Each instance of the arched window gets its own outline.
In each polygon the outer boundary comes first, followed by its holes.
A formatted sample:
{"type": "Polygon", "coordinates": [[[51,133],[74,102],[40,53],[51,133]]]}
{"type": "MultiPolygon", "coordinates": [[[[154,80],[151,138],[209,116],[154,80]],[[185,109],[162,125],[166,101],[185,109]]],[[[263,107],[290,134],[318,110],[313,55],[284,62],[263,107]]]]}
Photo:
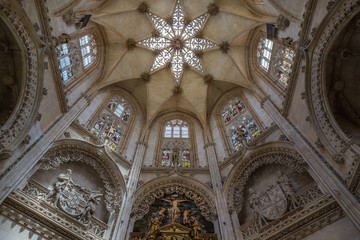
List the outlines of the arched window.
{"type": "Polygon", "coordinates": [[[162,153],[161,166],[173,166],[176,164],[181,167],[190,167],[191,163],[191,143],[189,133],[189,124],[182,120],[178,119],[174,119],[169,121],[165,124],[164,129],[162,145],[161,149],[162,153]]]}
{"type": "Polygon", "coordinates": [[[258,129],[249,112],[243,103],[237,98],[233,98],[226,103],[223,108],[222,112],[222,116],[225,127],[230,134],[232,145],[235,150],[239,150],[241,147],[244,141],[248,142],[252,139],[260,134],[258,129]]]}
{"type": "Polygon", "coordinates": [[[289,76],[292,70],[293,60],[294,62],[295,53],[292,49],[279,44],[268,39],[263,39],[258,43],[257,57],[259,61],[259,65],[267,72],[268,72],[278,81],[285,86],[288,86],[289,76]]]}
{"type": "Polygon", "coordinates": [[[80,38],[79,41],[81,49],[81,53],[83,60],[83,64],[84,68],[88,67],[89,66],[94,62],[96,55],[96,43],[92,35],[85,35],[80,38]]]}
{"type": "Polygon", "coordinates": [[[130,109],[126,101],[120,97],[116,97],[111,99],[107,106],[103,111],[99,119],[96,121],[91,130],[91,132],[113,149],[116,149],[120,143],[121,137],[124,133],[124,132],[127,127],[127,123],[130,117],[130,109]]]}
{"type": "Polygon", "coordinates": [[[259,43],[258,47],[258,51],[257,55],[260,60],[260,66],[266,70],[267,72],[269,69],[272,52],[273,46],[273,41],[272,41],[268,39],[264,39],[259,43]]]}
{"type": "Polygon", "coordinates": [[[59,63],[59,67],[61,72],[61,76],[64,82],[65,82],[74,75],[74,71],[72,67],[72,63],[70,51],[70,47],[68,43],[64,43],[58,46],[57,47],[57,52],[59,63]]]}
{"type": "Polygon", "coordinates": [[[81,72],[88,67],[95,61],[96,57],[96,43],[93,35],[89,34],[83,36],[78,39],[69,40],[70,36],[63,34],[67,37],[62,36],[61,43],[57,47],[57,54],[61,75],[63,82],[66,82],[79,72],[81,72]],[[80,56],[81,54],[82,62],[80,56]]]}
{"type": "Polygon", "coordinates": [[[168,122],[165,127],[165,138],[189,138],[189,129],[187,123],[181,120],[172,120],[168,122]]]}

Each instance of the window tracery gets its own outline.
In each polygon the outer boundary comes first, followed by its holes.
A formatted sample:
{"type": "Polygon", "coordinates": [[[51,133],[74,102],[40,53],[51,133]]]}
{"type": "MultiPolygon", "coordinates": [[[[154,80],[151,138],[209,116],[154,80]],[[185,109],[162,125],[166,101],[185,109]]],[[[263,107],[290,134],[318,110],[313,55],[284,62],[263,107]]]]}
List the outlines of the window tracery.
{"type": "Polygon", "coordinates": [[[91,64],[95,62],[96,56],[96,43],[94,38],[92,34],[88,34],[81,37],[71,41],[61,42],[57,47],[57,53],[61,75],[63,82],[67,82],[70,79],[75,75],[91,65],[91,64]]]}
{"type": "Polygon", "coordinates": [[[90,65],[94,62],[96,55],[96,44],[95,40],[92,35],[85,35],[79,39],[81,50],[81,52],[83,60],[83,64],[84,68],[88,67],[90,65]]]}
{"type": "Polygon", "coordinates": [[[258,45],[257,52],[257,57],[259,61],[259,65],[267,72],[268,72],[283,85],[288,86],[289,76],[292,70],[292,66],[295,56],[295,52],[291,48],[287,47],[277,44],[272,41],[268,39],[261,39],[258,45]]]}
{"type": "Polygon", "coordinates": [[[91,133],[97,136],[101,140],[105,142],[109,147],[115,150],[118,146],[123,135],[127,127],[127,123],[129,119],[131,111],[126,101],[119,97],[114,97],[109,102],[98,120],[96,121],[91,130],[91,133]]]}
{"type": "Polygon", "coordinates": [[[256,124],[252,118],[251,115],[245,106],[239,98],[233,98],[227,102],[223,108],[222,112],[222,116],[223,122],[227,130],[230,134],[231,141],[234,149],[237,151],[242,147],[244,141],[248,142],[252,139],[260,134],[260,132],[256,124]]]}
{"type": "Polygon", "coordinates": [[[178,119],[172,119],[166,123],[163,129],[163,139],[161,147],[162,157],[161,162],[161,166],[167,167],[176,165],[180,167],[191,167],[191,142],[189,132],[189,125],[186,121],[178,119]]]}

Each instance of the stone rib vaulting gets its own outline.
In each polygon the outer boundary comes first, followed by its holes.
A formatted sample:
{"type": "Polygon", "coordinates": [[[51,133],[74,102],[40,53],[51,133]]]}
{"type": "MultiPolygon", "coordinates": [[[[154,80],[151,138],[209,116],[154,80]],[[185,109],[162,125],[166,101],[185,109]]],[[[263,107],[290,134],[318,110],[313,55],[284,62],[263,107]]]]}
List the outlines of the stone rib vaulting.
{"type": "Polygon", "coordinates": [[[360,239],[360,118],[359,82],[360,2],[356,0],[310,0],[302,1],[280,0],[0,0],[0,149],[0,240],[75,240],[294,240],[355,240],[360,239]]]}

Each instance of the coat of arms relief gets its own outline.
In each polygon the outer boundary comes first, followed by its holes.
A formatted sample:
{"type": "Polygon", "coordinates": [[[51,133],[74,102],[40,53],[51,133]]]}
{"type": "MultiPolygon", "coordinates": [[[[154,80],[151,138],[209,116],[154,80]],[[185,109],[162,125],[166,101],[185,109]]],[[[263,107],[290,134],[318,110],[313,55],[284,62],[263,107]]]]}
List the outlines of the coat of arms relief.
{"type": "Polygon", "coordinates": [[[96,208],[99,203],[101,199],[102,194],[100,189],[93,191],[85,188],[75,183],[72,178],[72,169],[67,169],[66,173],[58,175],[57,180],[53,185],[53,189],[45,196],[45,200],[54,206],[58,208],[64,212],[77,219],[82,223],[88,226],[91,224],[91,220],[96,208]]]}
{"type": "Polygon", "coordinates": [[[299,202],[296,198],[295,192],[288,176],[284,173],[280,173],[278,178],[276,182],[268,187],[265,191],[261,193],[257,193],[251,188],[249,188],[249,204],[254,213],[254,217],[260,226],[260,228],[268,224],[269,222],[277,219],[284,215],[288,210],[292,210],[299,206],[299,202]]]}

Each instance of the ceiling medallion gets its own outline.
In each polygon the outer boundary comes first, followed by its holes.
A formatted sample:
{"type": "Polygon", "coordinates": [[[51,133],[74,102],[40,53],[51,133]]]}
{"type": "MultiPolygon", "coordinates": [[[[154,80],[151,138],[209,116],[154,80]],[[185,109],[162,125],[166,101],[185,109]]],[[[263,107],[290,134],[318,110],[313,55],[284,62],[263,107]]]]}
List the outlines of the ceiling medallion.
{"type": "Polygon", "coordinates": [[[187,19],[181,6],[180,1],[178,0],[174,11],[171,17],[162,18],[155,14],[147,11],[155,27],[155,31],[158,35],[153,34],[153,36],[137,43],[160,53],[158,53],[150,71],[150,73],[163,67],[170,67],[171,70],[177,83],[179,82],[183,72],[184,66],[189,66],[195,69],[201,73],[205,74],[204,70],[199,58],[196,53],[201,52],[206,49],[217,47],[216,44],[203,38],[201,32],[209,13],[206,13],[192,20],[187,19]]]}

